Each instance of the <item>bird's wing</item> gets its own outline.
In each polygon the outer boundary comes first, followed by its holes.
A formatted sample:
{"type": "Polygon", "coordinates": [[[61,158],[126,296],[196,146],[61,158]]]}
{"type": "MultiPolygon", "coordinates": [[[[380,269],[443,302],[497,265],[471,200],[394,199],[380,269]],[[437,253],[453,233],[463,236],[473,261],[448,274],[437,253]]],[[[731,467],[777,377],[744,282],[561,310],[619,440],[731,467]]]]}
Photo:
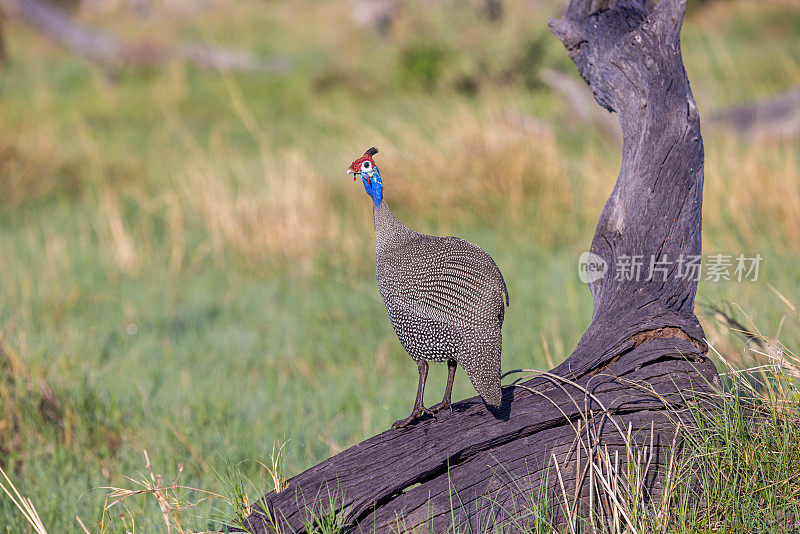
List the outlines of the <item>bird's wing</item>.
{"type": "Polygon", "coordinates": [[[506,286],[499,269],[489,255],[479,247],[465,240],[453,237],[437,237],[421,235],[392,253],[394,257],[388,263],[392,265],[390,299],[393,304],[401,307],[417,316],[456,326],[478,327],[502,321],[504,304],[508,301],[506,286]]]}

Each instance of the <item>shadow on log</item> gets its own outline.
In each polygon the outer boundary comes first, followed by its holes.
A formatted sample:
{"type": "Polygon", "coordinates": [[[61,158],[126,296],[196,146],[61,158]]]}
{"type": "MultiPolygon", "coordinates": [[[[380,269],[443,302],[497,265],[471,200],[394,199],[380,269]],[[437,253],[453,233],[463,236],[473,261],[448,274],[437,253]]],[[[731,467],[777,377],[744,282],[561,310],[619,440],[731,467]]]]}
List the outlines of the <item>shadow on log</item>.
{"type": "Polygon", "coordinates": [[[681,0],[600,2],[572,0],[564,17],[550,22],[551,29],[562,42],[601,106],[618,114],[623,136],[621,172],[597,225],[590,250],[607,264],[607,275],[589,284],[594,306],[592,322],[569,358],[549,373],[542,373],[518,386],[505,388],[501,411],[492,415],[477,397],[454,404],[454,411],[400,430],[389,430],[346,450],[289,480],[284,491],[269,494],[253,505],[247,526],[252,532],[302,531],[309,517],[327,517],[351,532],[380,532],[402,529],[440,532],[491,525],[503,531],[518,531],[534,520],[536,504],[548,499],[550,520],[562,523],[574,517],[603,518],[613,506],[613,495],[603,486],[601,471],[607,469],[607,479],[635,474],[642,489],[635,497],[646,502],[660,497],[671,452],[680,447],[676,426],[682,419],[690,392],[709,393],[719,385],[717,371],[705,354],[704,333],[693,311],[698,274],[692,265],[701,252],[701,212],[703,177],[703,150],[698,114],[683,66],[678,40],[685,6],[681,0]]]}

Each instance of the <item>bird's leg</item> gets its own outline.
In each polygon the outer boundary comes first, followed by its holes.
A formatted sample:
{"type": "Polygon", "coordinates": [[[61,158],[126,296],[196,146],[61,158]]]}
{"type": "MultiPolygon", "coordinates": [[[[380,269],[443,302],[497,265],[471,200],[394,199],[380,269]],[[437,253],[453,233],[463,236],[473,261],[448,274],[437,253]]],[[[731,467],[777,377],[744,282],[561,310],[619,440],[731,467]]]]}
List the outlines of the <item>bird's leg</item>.
{"type": "Polygon", "coordinates": [[[418,362],[419,381],[417,394],[414,406],[411,413],[407,418],[396,421],[391,427],[395,429],[404,427],[418,419],[424,414],[433,415],[431,411],[425,408],[423,404],[424,389],[428,371],[428,363],[424,359],[418,362]]]}
{"type": "Polygon", "coordinates": [[[431,408],[431,411],[435,413],[442,410],[450,410],[452,413],[451,398],[452,388],[456,370],[457,362],[453,360],[447,360],[448,370],[448,376],[444,396],[442,401],[431,408]]]}

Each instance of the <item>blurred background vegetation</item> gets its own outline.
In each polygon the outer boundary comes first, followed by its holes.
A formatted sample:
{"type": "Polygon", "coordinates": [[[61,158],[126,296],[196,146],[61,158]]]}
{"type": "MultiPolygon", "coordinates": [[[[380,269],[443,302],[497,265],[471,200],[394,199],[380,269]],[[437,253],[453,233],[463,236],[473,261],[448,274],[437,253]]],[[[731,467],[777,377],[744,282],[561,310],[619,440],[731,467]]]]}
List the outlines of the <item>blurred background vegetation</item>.
{"type": "MultiPolygon", "coordinates": [[[[89,60],[64,48],[19,18],[4,0],[7,16],[0,20],[5,58],[0,75],[0,461],[56,533],[75,528],[74,516],[99,531],[106,490],[145,469],[145,448],[156,471],[172,478],[183,464],[182,483],[222,493],[232,470],[252,479],[251,498],[271,488],[261,462],[284,441],[285,474],[292,475],[390,426],[412,404],[417,372],[390,327],[376,288],[370,201],[343,171],[367,146],[377,146],[388,201],[400,220],[421,232],[464,237],[485,247],[503,270],[512,297],[504,331],[503,368],[550,367],[567,357],[592,317],[589,292],[577,277],[577,258],[589,245],[597,218],[619,171],[620,143],[614,119],[592,103],[560,43],[546,30],[547,17],[559,15],[566,2],[553,0],[479,1],[265,1],[87,0],[66,5],[74,23],[132,44],[121,60],[89,60]],[[157,51],[180,49],[188,42],[253,52],[264,64],[243,70],[209,69],[157,51]]],[[[701,282],[697,307],[710,341],[733,361],[743,357],[742,345],[709,308],[726,309],[797,348],[800,273],[800,157],[797,134],[760,129],[743,133],[722,121],[703,120],[706,155],[704,254],[762,255],[758,282],[701,282]]],[[[681,44],[689,77],[703,119],[732,107],[757,102],[800,86],[800,6],[791,0],[690,2],[681,44]]],[[[140,531],[155,531],[162,522],[155,502],[125,501],[140,531]]],[[[211,500],[193,509],[193,530],[212,528],[220,503],[211,500]]],[[[0,499],[0,530],[17,533],[27,528],[8,500],[0,499]]],[[[439,401],[446,372],[433,368],[425,401],[439,401]]],[[[103,527],[123,531],[122,508],[114,506],[103,527]]],[[[454,398],[474,395],[463,373],[458,373],[454,398]]]]}

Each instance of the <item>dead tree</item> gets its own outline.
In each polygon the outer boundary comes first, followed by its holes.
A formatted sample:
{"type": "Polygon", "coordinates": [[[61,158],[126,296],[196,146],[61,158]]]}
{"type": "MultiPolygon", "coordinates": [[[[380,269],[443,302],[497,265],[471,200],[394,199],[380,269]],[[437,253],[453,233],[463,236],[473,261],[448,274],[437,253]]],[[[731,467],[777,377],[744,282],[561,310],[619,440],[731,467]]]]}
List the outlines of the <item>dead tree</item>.
{"type": "Polygon", "coordinates": [[[400,430],[389,430],[352,447],[289,480],[281,493],[270,493],[252,507],[247,526],[254,532],[299,531],[309,517],[326,518],[354,532],[386,532],[393,528],[442,532],[489,524],[517,532],[531,517],[532,503],[548,499],[553,520],[563,522],[575,516],[601,518],[613,505],[611,491],[604,487],[600,471],[607,469],[606,480],[626,476],[629,457],[643,489],[638,497],[645,502],[660,497],[669,456],[676,447],[676,428],[691,397],[715,390],[719,379],[713,363],[707,358],[703,331],[693,310],[698,276],[688,268],[701,251],[701,211],[703,176],[703,150],[698,113],[683,67],[679,39],[685,5],[682,0],[615,0],[608,1],[572,0],[563,18],[549,22],[601,106],[617,113],[623,135],[622,164],[619,176],[599,219],[590,250],[608,265],[607,274],[589,285],[595,311],[590,325],[567,360],[553,370],[525,382],[522,387],[505,387],[501,413],[492,415],[476,397],[455,404],[454,411],[400,430]]]}

